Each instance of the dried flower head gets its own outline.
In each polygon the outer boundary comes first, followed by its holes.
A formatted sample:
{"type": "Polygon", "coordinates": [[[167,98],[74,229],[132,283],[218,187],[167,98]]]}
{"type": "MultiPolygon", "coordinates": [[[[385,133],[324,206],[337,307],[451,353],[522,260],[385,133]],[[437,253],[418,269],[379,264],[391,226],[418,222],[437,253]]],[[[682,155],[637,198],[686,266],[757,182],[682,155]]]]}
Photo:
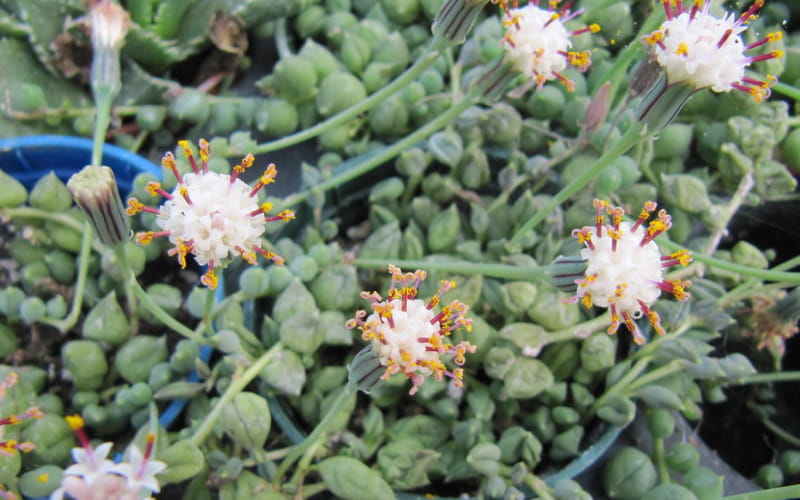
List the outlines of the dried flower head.
{"type": "Polygon", "coordinates": [[[625,213],[623,207],[614,207],[606,201],[595,199],[594,204],[597,211],[595,225],[574,230],[571,235],[587,246],[580,253],[587,266],[582,276],[575,280],[578,293],[567,301],[580,302],[588,308],[593,305],[610,308],[612,322],[608,330],[608,334],[616,334],[622,320],[628,328],[637,344],[642,344],[645,340],[634,320],[645,314],[657,334],[664,334],[658,314],[650,308],[663,291],[671,293],[679,300],[684,301],[690,297],[686,290],[691,283],[687,281],[671,281],[663,278],[663,268],[679,264],[685,266],[692,260],[688,251],[683,250],[664,257],[654,239],[671,227],[671,218],[662,208],[656,218],[644,224],[656,208],[655,202],[647,202],[634,223],[621,220],[625,213]],[[612,223],[604,226],[604,212],[611,215],[612,223]]]}
{"type": "Polygon", "coordinates": [[[216,288],[219,280],[214,271],[238,254],[250,264],[255,264],[258,253],[282,266],[284,260],[272,252],[262,247],[261,237],[265,230],[264,223],[278,220],[289,221],[295,217],[293,212],[286,210],[275,216],[265,215],[273,208],[271,203],[259,204],[257,195],[263,187],[273,182],[277,174],[277,167],[270,163],[255,185],[251,187],[237,177],[254,163],[254,157],[248,153],[229,175],[208,171],[209,143],[201,139],[199,143],[200,166],[197,162],[187,141],[179,142],[192,168],[192,172],[184,175],[179,172],[173,153],[167,152],[161,162],[173,172],[178,182],[177,187],[170,194],[163,190],[159,183],[153,182],[146,188],[151,195],[164,197],[167,201],[157,209],[146,206],[134,197],[128,200],[128,214],[133,215],[141,211],[157,214],[156,223],[163,231],[138,233],[134,236],[139,244],[148,244],[154,237],[166,236],[176,246],[169,251],[169,255],[176,255],[182,268],[186,267],[186,256],[191,253],[199,265],[207,265],[207,270],[200,281],[209,288],[216,288]]]}
{"type": "Polygon", "coordinates": [[[764,0],[756,0],[751,7],[739,16],[726,12],[720,19],[709,13],[712,0],[693,0],[690,8],[685,8],[682,0],[662,0],[667,19],[657,30],[643,38],[643,42],[651,46],[656,59],[666,72],[669,84],[685,82],[697,89],[710,88],[716,92],[727,92],[734,88],[748,93],[759,102],[770,95],[769,86],[775,82],[775,77],[768,76],[764,82],[745,76],[745,68],[753,63],[782,56],[782,52],[777,50],[760,55],[748,56],[745,52],[781,38],[781,32],[770,33],[764,38],[749,44],[743,42],[741,35],[747,28],[746,23],[755,17],[757,12],[764,4],[764,0]]]}
{"type": "Polygon", "coordinates": [[[585,71],[590,65],[590,51],[577,52],[569,50],[572,44],[569,37],[588,32],[597,33],[601,28],[596,24],[577,30],[568,30],[565,23],[581,14],[581,10],[570,12],[570,1],[559,9],[560,0],[549,0],[546,8],[540,7],[540,0],[532,0],[525,7],[518,7],[517,0],[512,0],[510,7],[508,0],[495,0],[505,12],[502,23],[506,30],[502,43],[506,50],[507,56],[517,70],[530,77],[537,88],[541,88],[547,80],[559,79],[570,91],[574,88],[574,83],[560,73],[570,64],[581,71],[585,71]]]}
{"type": "Polygon", "coordinates": [[[412,396],[431,373],[437,381],[449,376],[458,387],[463,386],[463,366],[466,352],[475,352],[476,347],[465,340],[455,345],[447,342],[451,333],[460,328],[471,330],[471,320],[466,317],[468,306],[456,300],[442,307],[437,314],[433,309],[440,304],[442,295],[456,284],[452,281],[442,281],[438,292],[427,302],[417,298],[420,283],[426,278],[426,272],[419,270],[413,273],[403,273],[401,269],[390,264],[389,269],[392,279],[387,299],[383,299],[378,292],[362,292],[361,297],[371,301],[372,314],[368,316],[362,309],[345,325],[349,328],[360,328],[363,339],[371,342],[373,350],[379,357],[381,365],[386,367],[381,379],[388,379],[391,375],[401,372],[411,380],[413,384],[409,392],[412,396]],[[449,371],[440,358],[444,354],[452,355],[458,368],[449,371]]]}
{"type": "Polygon", "coordinates": [[[89,10],[89,16],[91,23],[91,37],[94,50],[113,49],[118,50],[122,47],[126,35],[132,24],[129,13],[120,5],[110,0],[96,0],[91,2],[89,10]]]}

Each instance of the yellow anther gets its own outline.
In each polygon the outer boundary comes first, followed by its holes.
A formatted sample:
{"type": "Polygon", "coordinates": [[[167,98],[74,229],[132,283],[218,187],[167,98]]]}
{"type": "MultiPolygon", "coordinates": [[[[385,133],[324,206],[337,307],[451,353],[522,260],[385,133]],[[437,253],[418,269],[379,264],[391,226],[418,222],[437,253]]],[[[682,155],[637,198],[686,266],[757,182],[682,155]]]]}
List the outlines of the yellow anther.
{"type": "Polygon", "coordinates": [[[153,181],[152,181],[147,184],[147,185],[145,189],[151,196],[158,196],[159,194],[159,190],[161,190],[161,184],[157,182],[153,181]]]}
{"type": "Polygon", "coordinates": [[[155,233],[152,231],[145,232],[140,232],[135,234],[135,240],[138,244],[143,245],[151,243],[155,236],[155,233]]]}
{"type": "Polygon", "coordinates": [[[76,431],[84,427],[84,422],[81,416],[76,414],[76,415],[65,416],[65,420],[72,431],[76,431]]]}
{"type": "Polygon", "coordinates": [[[44,474],[40,474],[37,478],[38,481],[42,483],[46,483],[49,479],[49,475],[46,473],[42,473],[44,474]]]}
{"type": "Polygon", "coordinates": [[[263,213],[267,213],[272,210],[273,206],[273,204],[269,202],[266,202],[260,205],[260,207],[263,213]]]}
{"type": "Polygon", "coordinates": [[[201,282],[207,287],[212,290],[217,288],[218,284],[218,277],[214,273],[212,269],[209,269],[201,278],[201,282]]]}
{"type": "Polygon", "coordinates": [[[781,50],[776,50],[774,51],[773,51],[769,54],[774,58],[780,58],[784,56],[784,52],[781,50]]]}
{"type": "Polygon", "coordinates": [[[687,44],[683,42],[679,43],[678,47],[675,52],[678,55],[688,55],[688,51],[689,49],[687,44]]]}
{"type": "Polygon", "coordinates": [[[782,40],[783,36],[783,32],[773,32],[767,34],[766,38],[769,42],[773,42],[777,41],[782,40]]]}
{"type": "Polygon", "coordinates": [[[290,210],[284,210],[284,211],[279,214],[279,215],[283,220],[287,222],[291,220],[295,219],[295,214],[290,210]]]}
{"type": "Polygon", "coordinates": [[[199,139],[199,154],[201,159],[204,164],[208,162],[210,144],[204,139],[199,139]]]}
{"type": "Polygon", "coordinates": [[[143,210],[143,208],[146,206],[136,198],[129,198],[128,201],[128,208],[126,209],[126,213],[131,216],[135,215],[143,210]]]}
{"type": "Polygon", "coordinates": [[[581,302],[587,309],[591,308],[593,304],[591,296],[591,294],[587,293],[581,298],[581,302]]]}
{"type": "Polygon", "coordinates": [[[595,23],[591,24],[588,27],[591,33],[596,33],[600,31],[601,31],[601,27],[599,24],[595,23]]]}

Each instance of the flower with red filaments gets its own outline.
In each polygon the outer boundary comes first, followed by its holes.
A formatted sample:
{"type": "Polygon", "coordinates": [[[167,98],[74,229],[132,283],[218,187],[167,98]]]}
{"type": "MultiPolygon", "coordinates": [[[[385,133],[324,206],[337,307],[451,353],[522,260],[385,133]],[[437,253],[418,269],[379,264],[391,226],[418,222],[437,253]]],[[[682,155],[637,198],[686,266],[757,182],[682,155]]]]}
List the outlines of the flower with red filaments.
{"type": "Polygon", "coordinates": [[[710,88],[716,92],[725,92],[735,89],[749,93],[758,103],[770,95],[770,87],[777,80],[770,75],[763,81],[745,76],[745,68],[756,62],[780,57],[784,54],[778,49],[759,55],[747,55],[746,52],[768,43],[782,39],[782,32],[770,33],[756,42],[745,44],[741,35],[747,28],[747,22],[756,17],[756,13],[764,4],[764,0],[756,0],[751,7],[739,16],[726,12],[720,19],[710,13],[711,0],[694,0],[688,8],[684,6],[683,0],[661,0],[668,19],[655,31],[641,40],[651,47],[656,60],[665,69],[669,85],[685,82],[697,89],[710,88]]]}
{"type": "Polygon", "coordinates": [[[676,265],[687,265],[691,260],[690,252],[683,250],[664,257],[654,239],[671,227],[671,219],[664,209],[659,211],[656,218],[645,224],[657,207],[654,202],[646,202],[636,221],[632,223],[622,220],[625,213],[623,207],[614,207],[606,201],[595,199],[596,212],[595,225],[574,230],[572,235],[586,247],[580,253],[586,265],[585,272],[575,280],[578,292],[566,302],[581,302],[587,309],[594,305],[609,308],[612,321],[607,333],[615,334],[623,321],[637,344],[643,344],[645,339],[634,320],[644,315],[657,333],[661,335],[665,333],[657,313],[650,308],[663,291],[671,293],[680,301],[688,300],[689,295],[686,291],[690,283],[686,281],[671,281],[664,278],[662,269],[676,265]],[[611,216],[612,224],[604,224],[604,213],[611,216]]]}
{"type": "Polygon", "coordinates": [[[381,378],[385,380],[396,373],[402,373],[413,382],[409,394],[415,394],[427,376],[433,375],[436,380],[442,380],[445,376],[451,378],[457,387],[463,387],[463,366],[466,360],[465,354],[475,352],[476,347],[465,340],[454,345],[448,341],[452,332],[461,328],[470,331],[472,321],[466,317],[469,307],[457,300],[441,307],[438,313],[433,310],[440,304],[442,295],[455,286],[455,281],[441,281],[439,291],[427,302],[417,298],[420,283],[426,278],[426,272],[419,270],[413,273],[403,273],[401,269],[390,264],[389,271],[393,279],[386,300],[378,292],[362,292],[361,297],[371,302],[372,313],[368,317],[366,311],[361,310],[345,324],[349,328],[361,329],[363,339],[371,342],[373,348],[385,370],[381,378]],[[450,371],[440,359],[442,355],[451,355],[457,368],[450,371]]]}
{"type": "Polygon", "coordinates": [[[256,264],[258,254],[283,266],[283,259],[262,246],[262,236],[267,222],[282,220],[287,222],[295,217],[293,211],[285,210],[276,216],[265,215],[273,208],[271,203],[259,203],[257,196],[261,189],[275,180],[277,169],[274,164],[268,165],[261,177],[252,187],[237,177],[253,164],[255,158],[249,154],[227,175],[208,171],[209,143],[201,139],[199,143],[199,165],[187,140],[179,143],[192,169],[190,173],[181,175],[172,152],[166,153],[162,160],[163,165],[171,170],[178,182],[177,187],[170,193],[162,189],[160,184],[153,182],[146,187],[149,194],[165,198],[166,202],[158,208],[149,207],[135,198],[128,199],[128,214],[133,215],[142,211],[157,214],[156,223],[163,231],[136,233],[135,240],[141,244],[147,244],[157,237],[166,236],[175,246],[167,252],[172,256],[176,256],[182,268],[186,267],[186,256],[191,253],[199,265],[207,265],[207,270],[201,279],[202,283],[211,289],[216,288],[218,280],[214,270],[224,265],[238,254],[250,264],[256,264]]]}
{"type": "Polygon", "coordinates": [[[589,51],[577,52],[569,50],[572,44],[570,37],[588,32],[595,33],[601,29],[596,23],[578,30],[569,30],[564,23],[580,15],[582,10],[571,12],[569,7],[572,2],[566,2],[564,6],[558,7],[562,0],[549,0],[546,7],[540,7],[540,0],[532,0],[525,6],[519,8],[517,0],[492,0],[501,6],[504,12],[502,23],[507,30],[502,40],[508,58],[516,69],[530,78],[531,84],[541,88],[547,80],[559,80],[571,91],[575,84],[561,73],[569,64],[584,72],[591,64],[589,51]]]}

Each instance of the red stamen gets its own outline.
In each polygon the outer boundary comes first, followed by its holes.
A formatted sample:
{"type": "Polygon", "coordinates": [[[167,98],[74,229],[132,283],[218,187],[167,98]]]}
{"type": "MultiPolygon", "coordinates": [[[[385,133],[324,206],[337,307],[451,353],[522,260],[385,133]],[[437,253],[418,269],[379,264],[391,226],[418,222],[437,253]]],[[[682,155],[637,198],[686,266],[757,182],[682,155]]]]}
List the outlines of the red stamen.
{"type": "Polygon", "coordinates": [[[189,162],[192,169],[195,174],[199,174],[199,169],[192,152],[190,145],[188,140],[182,140],[177,143],[183,150],[185,156],[189,162]]]}

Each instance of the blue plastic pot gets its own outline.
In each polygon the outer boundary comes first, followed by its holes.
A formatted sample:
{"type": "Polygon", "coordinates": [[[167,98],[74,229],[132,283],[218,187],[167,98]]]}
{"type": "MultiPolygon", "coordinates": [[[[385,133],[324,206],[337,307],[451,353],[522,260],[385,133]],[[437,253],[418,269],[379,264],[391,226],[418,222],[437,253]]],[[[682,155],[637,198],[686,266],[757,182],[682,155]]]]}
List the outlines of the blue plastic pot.
{"type": "MultiPolygon", "coordinates": [[[[30,189],[38,179],[52,171],[65,183],[70,176],[91,163],[92,141],[86,138],[51,135],[42,135],[0,140],[0,169],[12,176],[30,189]]],[[[122,197],[125,198],[131,190],[134,178],[141,173],[149,173],[161,179],[161,168],[143,157],[113,145],[104,145],[103,150],[103,164],[113,169],[122,197]]],[[[187,400],[174,400],[161,415],[159,421],[163,427],[168,428],[183,410],[187,400]]],[[[211,346],[202,346],[199,357],[204,361],[208,361],[212,351],[211,346]]],[[[200,379],[193,370],[186,379],[193,382],[200,379]]],[[[221,300],[224,286],[219,286],[217,299],[221,300]]]]}

